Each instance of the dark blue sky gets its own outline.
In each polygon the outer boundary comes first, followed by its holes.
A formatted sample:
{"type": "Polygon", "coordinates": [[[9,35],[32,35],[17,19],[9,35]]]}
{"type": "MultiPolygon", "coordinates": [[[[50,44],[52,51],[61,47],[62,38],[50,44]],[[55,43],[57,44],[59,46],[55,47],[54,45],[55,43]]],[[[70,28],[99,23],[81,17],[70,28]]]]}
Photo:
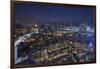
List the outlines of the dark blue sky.
{"type": "Polygon", "coordinates": [[[15,4],[15,19],[19,21],[21,22],[19,23],[25,23],[25,24],[29,23],[31,24],[35,21],[40,21],[42,22],[47,21],[51,21],[51,19],[55,19],[57,21],[62,21],[60,22],[68,21],[72,20],[72,22],[78,24],[86,22],[88,25],[93,26],[93,20],[94,12],[94,8],[90,7],[89,8],[85,7],[73,7],[67,6],[69,7],[65,6],[67,7],[57,6],[53,6],[45,5],[45,7],[42,3],[42,5],[37,3],[38,4],[17,4],[19,3],[15,4]]]}

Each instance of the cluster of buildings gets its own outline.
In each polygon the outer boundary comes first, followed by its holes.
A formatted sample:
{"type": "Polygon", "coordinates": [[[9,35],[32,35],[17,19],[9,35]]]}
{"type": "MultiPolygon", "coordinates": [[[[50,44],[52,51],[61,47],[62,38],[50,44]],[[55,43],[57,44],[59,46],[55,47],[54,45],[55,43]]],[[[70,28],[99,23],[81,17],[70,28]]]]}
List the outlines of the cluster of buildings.
{"type": "MultiPolygon", "coordinates": [[[[64,25],[64,24],[48,23],[42,25],[37,23],[34,23],[32,27],[28,28],[15,29],[15,37],[14,35],[15,39],[15,64],[17,64],[23,62],[23,61],[28,59],[30,53],[32,55],[29,57],[33,58],[31,59],[38,63],[39,62],[45,61],[45,63],[54,59],[56,60],[58,58],[64,56],[72,56],[69,54],[74,54],[74,53],[76,54],[77,52],[77,55],[79,50],[80,52],[79,48],[80,49],[85,52],[88,51],[87,48],[88,44],[84,44],[84,40],[86,42],[83,36],[87,37],[89,33],[93,33],[93,31],[90,27],[85,24],[87,23],[81,24],[79,25],[81,26],[73,26],[72,24],[69,26],[64,25]],[[78,35],[76,34],[80,34],[82,38],[80,39],[78,35]],[[21,54],[20,58],[19,56],[18,58],[18,54],[21,54]],[[24,55],[23,57],[21,56],[24,55]],[[77,50],[78,48],[78,52],[77,50]],[[79,47],[76,47],[77,46],[79,47]],[[29,54],[26,54],[27,53],[29,54]]],[[[72,61],[75,62],[77,61],[76,58],[69,57],[72,59],[70,60],[74,59],[76,59],[72,61]]],[[[84,53],[80,53],[78,54],[83,54],[84,53]]],[[[62,59],[61,62],[59,63],[62,63],[62,59]]],[[[67,58],[66,61],[68,60],[67,58]]],[[[84,60],[85,62],[85,59],[84,60]]]]}
{"type": "MultiPolygon", "coordinates": [[[[80,24],[80,26],[73,26],[72,24],[68,26],[67,26],[63,24],[52,23],[48,23],[44,24],[34,23],[33,26],[32,26],[29,28],[25,28],[17,29],[16,27],[15,32],[15,34],[17,34],[18,37],[18,34],[31,32],[39,34],[37,33],[49,33],[47,34],[52,33],[57,33],[58,35],[62,33],[72,33],[79,32],[77,33],[81,32],[85,32],[83,33],[88,32],[93,32],[95,31],[91,28],[85,23],[80,24]]],[[[16,36],[17,35],[15,35],[15,36],[16,36]]]]}

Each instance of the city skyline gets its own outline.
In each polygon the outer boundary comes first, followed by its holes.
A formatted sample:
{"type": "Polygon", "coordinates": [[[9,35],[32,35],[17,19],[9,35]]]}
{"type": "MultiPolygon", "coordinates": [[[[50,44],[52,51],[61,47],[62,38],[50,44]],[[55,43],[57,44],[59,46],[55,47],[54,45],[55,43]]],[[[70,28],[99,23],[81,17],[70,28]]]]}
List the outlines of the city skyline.
{"type": "Polygon", "coordinates": [[[89,6],[89,8],[81,7],[82,8],[78,7],[67,7],[57,6],[53,6],[45,5],[47,6],[40,4],[15,4],[15,17],[16,15],[15,19],[21,23],[26,24],[32,24],[37,21],[43,22],[43,23],[52,21],[53,20],[54,20],[61,23],[65,22],[66,24],[70,22],[71,20],[73,24],[74,25],[78,25],[84,23],[84,22],[88,24],[87,25],[91,26],[92,28],[93,26],[93,22],[94,18],[93,20],[94,12],[94,8],[90,8],[89,6]]]}
{"type": "Polygon", "coordinates": [[[67,64],[65,65],[72,63],[72,64],[83,63],[94,63],[96,58],[95,57],[95,27],[94,23],[95,19],[94,14],[95,16],[95,8],[93,7],[79,6],[75,6],[75,7],[70,5],[66,6],[62,5],[53,5],[35,2],[31,3],[15,3],[14,8],[14,29],[14,64],[18,66],[21,65],[44,65],[42,66],[48,65],[63,64],[67,64]]]}

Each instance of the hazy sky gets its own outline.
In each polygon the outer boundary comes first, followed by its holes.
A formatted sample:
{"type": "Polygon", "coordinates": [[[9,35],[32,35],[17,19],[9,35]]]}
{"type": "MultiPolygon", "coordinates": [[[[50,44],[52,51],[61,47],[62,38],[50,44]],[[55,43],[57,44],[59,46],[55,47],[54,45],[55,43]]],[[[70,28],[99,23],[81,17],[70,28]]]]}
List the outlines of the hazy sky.
{"type": "Polygon", "coordinates": [[[57,6],[52,6],[44,5],[39,3],[33,4],[28,4],[30,3],[26,4],[20,4],[22,3],[18,4],[19,3],[15,4],[15,19],[19,21],[21,22],[19,23],[26,23],[24,24],[30,23],[30,24],[34,22],[35,21],[39,21],[43,22],[46,21],[50,21],[51,19],[55,19],[57,21],[63,21],[61,22],[65,21],[69,21],[72,20],[74,24],[75,23],[78,24],[86,22],[87,23],[89,24],[87,25],[93,26],[93,21],[94,9],[89,7],[90,8],[82,7],[73,7],[65,6],[67,7],[57,6]]]}

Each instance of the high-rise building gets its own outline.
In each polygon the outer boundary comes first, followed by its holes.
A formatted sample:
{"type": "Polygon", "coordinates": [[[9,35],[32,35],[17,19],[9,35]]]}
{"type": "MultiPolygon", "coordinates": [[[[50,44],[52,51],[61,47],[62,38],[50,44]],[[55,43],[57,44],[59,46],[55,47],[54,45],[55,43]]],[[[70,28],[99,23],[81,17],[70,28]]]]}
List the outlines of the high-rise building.
{"type": "Polygon", "coordinates": [[[35,25],[31,28],[31,32],[38,33],[39,33],[39,29],[37,24],[33,24],[35,25]]]}

